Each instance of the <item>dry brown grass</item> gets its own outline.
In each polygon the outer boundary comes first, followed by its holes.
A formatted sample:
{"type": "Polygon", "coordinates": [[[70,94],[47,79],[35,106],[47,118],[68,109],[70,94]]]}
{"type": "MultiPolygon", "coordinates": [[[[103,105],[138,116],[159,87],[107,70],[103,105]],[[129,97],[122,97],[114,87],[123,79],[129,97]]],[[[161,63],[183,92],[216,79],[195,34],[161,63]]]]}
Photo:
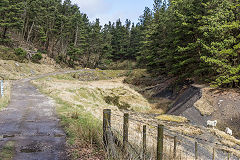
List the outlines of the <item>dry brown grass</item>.
{"type": "Polygon", "coordinates": [[[232,136],[227,134],[227,133],[224,132],[217,129],[211,129],[211,132],[220,138],[220,139],[222,143],[227,145],[231,147],[235,145],[240,145],[240,140],[239,140],[232,136]]]}
{"type": "Polygon", "coordinates": [[[141,95],[132,89],[122,82],[123,78],[111,80],[104,80],[88,82],[81,82],[77,80],[68,80],[58,79],[53,77],[49,79],[47,78],[35,81],[32,83],[42,86],[46,89],[53,94],[56,94],[64,100],[75,104],[84,106],[87,110],[91,111],[97,115],[102,114],[102,109],[111,107],[115,110],[119,110],[119,106],[118,106],[113,103],[107,103],[105,97],[109,96],[117,99],[118,103],[122,105],[127,105],[129,110],[132,110],[141,112],[145,112],[150,110],[150,106],[147,100],[141,95]]]}
{"type": "Polygon", "coordinates": [[[180,116],[168,115],[161,115],[154,118],[164,121],[168,121],[172,122],[183,123],[188,122],[188,119],[184,117],[180,116]]]}
{"type": "MultiPolygon", "coordinates": [[[[130,88],[127,84],[122,83],[122,79],[107,80],[88,82],[82,82],[75,80],[63,80],[52,77],[33,81],[34,85],[40,86],[48,93],[57,97],[62,100],[71,104],[72,108],[70,113],[64,113],[76,120],[79,116],[76,112],[78,106],[83,106],[84,110],[90,113],[95,117],[100,120],[102,119],[102,110],[106,108],[110,108],[114,114],[123,115],[117,106],[107,104],[103,99],[106,95],[113,96],[119,96],[119,102],[126,102],[131,105],[135,109],[139,111],[144,111],[147,109],[152,109],[149,107],[145,107],[149,105],[147,101],[138,93],[130,88]]],[[[141,146],[141,141],[138,140],[142,138],[142,124],[135,123],[130,122],[129,130],[131,131],[129,134],[129,140],[132,144],[137,146],[141,146]]],[[[122,133],[122,117],[116,116],[113,115],[111,121],[112,127],[116,129],[122,133]]],[[[150,136],[149,133],[148,142],[149,146],[153,146],[153,148],[156,148],[156,139],[150,136]]],[[[76,130],[70,126],[71,130],[76,130]]],[[[75,132],[80,132],[79,130],[75,132]]]]}
{"type": "Polygon", "coordinates": [[[14,80],[19,79],[20,79],[34,75],[42,74],[47,73],[53,72],[58,70],[61,68],[55,68],[54,66],[50,65],[41,64],[29,63],[19,63],[15,61],[9,60],[1,60],[0,58],[0,71],[1,69],[0,78],[7,80],[8,79],[14,80]]]}
{"type": "MultiPolygon", "coordinates": [[[[113,104],[109,104],[103,99],[106,95],[114,97],[115,96],[119,96],[119,102],[127,102],[133,106],[136,104],[139,106],[146,107],[146,103],[150,106],[146,109],[151,110],[151,107],[145,99],[135,91],[122,82],[122,79],[106,80],[94,81],[90,82],[84,81],[84,82],[73,79],[63,79],[55,77],[51,77],[49,78],[45,78],[32,82],[43,88],[47,92],[52,95],[54,95],[66,102],[71,103],[72,109],[71,113],[67,113],[72,119],[76,119],[80,116],[76,113],[76,109],[80,106],[84,108],[84,110],[90,113],[99,120],[103,119],[102,118],[102,110],[106,108],[111,109],[113,114],[111,120],[112,124],[112,128],[116,129],[122,133],[123,114],[118,107],[113,104]],[[114,116],[114,114],[121,115],[119,116],[114,116]]],[[[166,121],[162,123],[168,125],[169,129],[173,131],[179,132],[179,134],[189,135],[193,136],[196,135],[200,135],[204,132],[197,127],[193,127],[186,123],[184,124],[176,125],[176,123],[170,123],[167,121],[182,122],[188,122],[184,117],[180,117],[170,116],[163,115],[160,119],[166,121]]],[[[142,139],[142,123],[138,123],[131,121],[129,128],[129,141],[134,145],[138,146],[142,146],[141,137],[142,139]]],[[[157,135],[156,128],[148,126],[147,130],[148,140],[147,144],[153,148],[151,149],[156,149],[156,139],[149,134],[157,135]]],[[[147,117],[141,117],[141,114],[139,114],[139,119],[136,114],[135,119],[140,120],[144,122],[148,122],[149,118],[147,117]]],[[[229,146],[234,146],[233,141],[226,141],[221,143],[227,144],[227,142],[229,146]]],[[[168,152],[172,148],[168,148],[164,153],[171,155],[172,151],[168,152]]],[[[165,145],[167,146],[173,143],[169,140],[164,139],[166,143],[171,143],[165,145]]],[[[193,159],[190,155],[187,159],[193,159]]],[[[72,130],[77,129],[76,127],[73,127],[72,130]]],[[[148,110],[145,112],[149,113],[148,110]]]]}
{"type": "Polygon", "coordinates": [[[202,130],[196,127],[195,127],[188,125],[184,125],[182,126],[173,127],[173,126],[170,127],[171,129],[172,130],[183,134],[192,136],[195,135],[200,135],[204,132],[202,130]]]}

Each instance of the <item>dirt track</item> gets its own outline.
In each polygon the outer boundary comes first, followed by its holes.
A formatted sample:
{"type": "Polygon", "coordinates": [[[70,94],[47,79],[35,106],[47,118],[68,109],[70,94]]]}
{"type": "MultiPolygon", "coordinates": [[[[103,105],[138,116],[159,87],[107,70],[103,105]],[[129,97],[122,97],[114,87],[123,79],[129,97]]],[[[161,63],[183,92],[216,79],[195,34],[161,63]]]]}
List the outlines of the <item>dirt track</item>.
{"type": "Polygon", "coordinates": [[[0,147],[2,148],[6,142],[11,141],[15,142],[15,151],[14,159],[19,160],[31,160],[35,159],[40,160],[45,160],[66,159],[64,150],[65,142],[65,134],[58,124],[58,120],[54,110],[54,101],[43,95],[33,86],[26,80],[16,82],[13,87],[11,101],[8,107],[1,112],[0,113],[0,134],[2,138],[0,140],[0,147]]]}
{"type": "Polygon", "coordinates": [[[0,112],[0,150],[2,150],[6,143],[11,141],[15,143],[14,150],[14,159],[19,160],[60,160],[67,159],[65,152],[65,134],[59,125],[59,121],[55,113],[55,104],[53,100],[41,94],[29,81],[35,79],[50,75],[64,73],[73,72],[77,71],[65,71],[67,72],[52,73],[39,76],[33,78],[25,79],[14,82],[12,89],[12,94],[10,103],[7,108],[0,112]]]}

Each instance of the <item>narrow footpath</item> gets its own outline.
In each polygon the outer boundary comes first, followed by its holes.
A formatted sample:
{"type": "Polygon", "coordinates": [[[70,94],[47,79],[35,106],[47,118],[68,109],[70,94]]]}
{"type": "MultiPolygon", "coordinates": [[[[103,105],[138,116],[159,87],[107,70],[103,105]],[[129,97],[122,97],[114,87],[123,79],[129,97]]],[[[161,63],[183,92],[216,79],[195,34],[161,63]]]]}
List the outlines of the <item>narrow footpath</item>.
{"type": "MultiPolygon", "coordinates": [[[[65,151],[65,133],[59,125],[59,120],[55,112],[55,104],[53,100],[46,96],[40,93],[29,81],[36,78],[26,79],[14,82],[12,89],[11,99],[10,103],[7,108],[3,109],[0,113],[0,154],[8,142],[12,142],[14,145],[13,150],[13,160],[63,160],[67,159],[65,151]]],[[[37,78],[43,77],[42,75],[37,78]]]]}

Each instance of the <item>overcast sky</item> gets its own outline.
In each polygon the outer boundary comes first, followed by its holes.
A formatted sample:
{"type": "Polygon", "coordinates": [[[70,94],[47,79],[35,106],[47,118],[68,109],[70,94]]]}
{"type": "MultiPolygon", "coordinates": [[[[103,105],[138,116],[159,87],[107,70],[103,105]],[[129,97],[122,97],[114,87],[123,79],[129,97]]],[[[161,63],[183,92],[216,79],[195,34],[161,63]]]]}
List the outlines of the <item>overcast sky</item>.
{"type": "Polygon", "coordinates": [[[124,21],[125,23],[126,18],[130,19],[132,22],[137,23],[138,21],[139,16],[143,14],[144,8],[147,7],[152,8],[153,2],[153,0],[72,0],[72,3],[77,4],[80,8],[81,12],[86,13],[91,21],[93,21],[97,18],[100,18],[100,21],[102,25],[106,23],[108,23],[108,21],[116,21],[119,17],[123,23],[124,21]]]}

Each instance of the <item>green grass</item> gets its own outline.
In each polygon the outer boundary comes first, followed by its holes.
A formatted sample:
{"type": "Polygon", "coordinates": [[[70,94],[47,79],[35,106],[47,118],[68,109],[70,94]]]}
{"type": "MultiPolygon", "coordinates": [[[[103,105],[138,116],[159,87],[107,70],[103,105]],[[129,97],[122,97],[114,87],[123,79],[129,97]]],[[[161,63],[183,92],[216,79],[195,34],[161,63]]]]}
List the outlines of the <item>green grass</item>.
{"type": "Polygon", "coordinates": [[[1,152],[0,153],[0,160],[12,160],[14,155],[15,149],[15,142],[13,141],[8,141],[4,146],[1,152]]]}
{"type": "Polygon", "coordinates": [[[5,97],[1,97],[3,98],[0,98],[0,111],[4,108],[9,104],[9,99],[5,97]]]}
{"type": "Polygon", "coordinates": [[[61,123],[65,130],[69,138],[68,139],[69,144],[74,144],[74,142],[78,139],[79,141],[79,139],[83,141],[88,142],[92,139],[96,145],[97,143],[97,146],[101,146],[102,139],[99,137],[101,137],[101,133],[95,131],[101,131],[101,129],[102,125],[100,121],[94,117],[91,113],[85,111],[83,106],[79,105],[77,105],[74,109],[73,105],[60,99],[61,98],[54,98],[59,106],[57,108],[57,112],[61,120],[61,123]],[[91,135],[91,137],[88,136],[91,135]]]}

